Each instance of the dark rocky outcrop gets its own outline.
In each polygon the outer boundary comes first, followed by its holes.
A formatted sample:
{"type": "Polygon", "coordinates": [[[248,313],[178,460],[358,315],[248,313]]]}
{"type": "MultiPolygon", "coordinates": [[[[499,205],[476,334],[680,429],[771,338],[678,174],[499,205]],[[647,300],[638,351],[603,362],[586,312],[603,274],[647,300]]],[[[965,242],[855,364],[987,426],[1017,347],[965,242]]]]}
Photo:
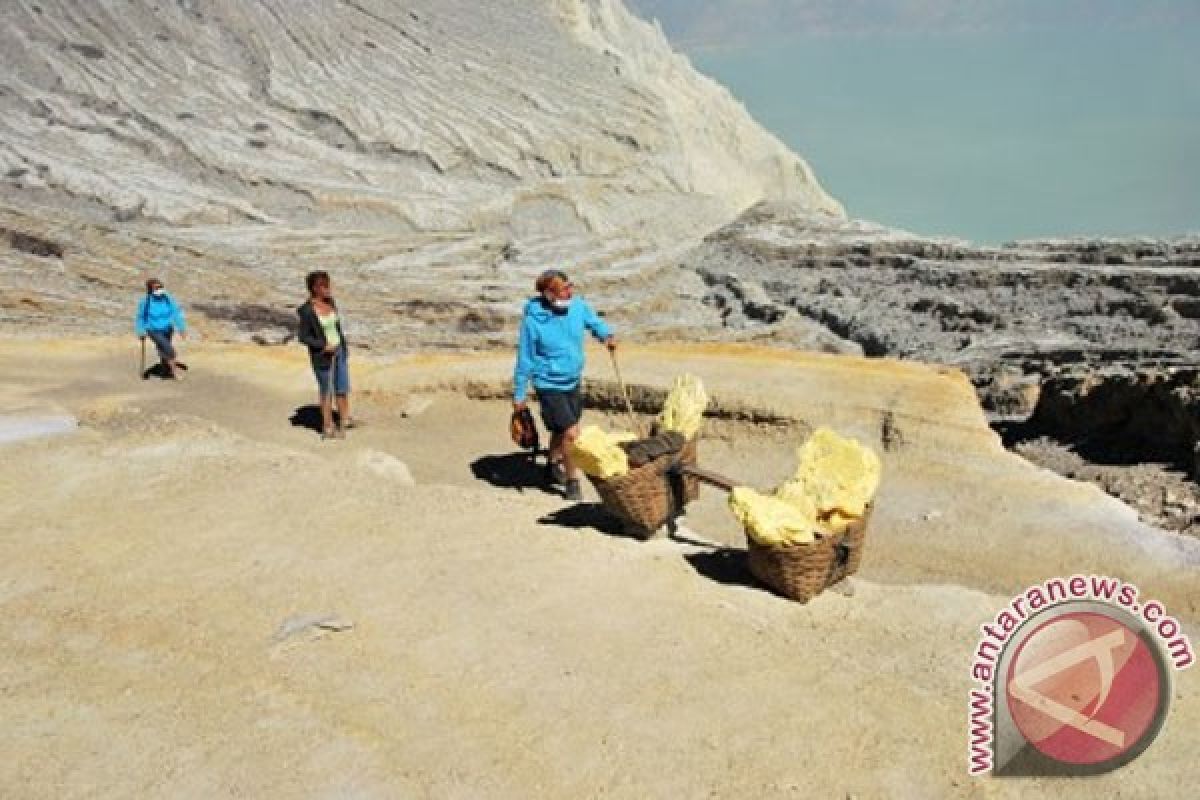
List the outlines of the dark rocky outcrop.
{"type": "Polygon", "coordinates": [[[64,249],[60,244],[45,238],[35,235],[15,230],[0,228],[0,236],[4,237],[11,248],[38,257],[63,259],[64,249]]]}
{"type": "Polygon", "coordinates": [[[1167,463],[1191,475],[1193,479],[1200,479],[1200,466],[1196,462],[1197,443],[1200,438],[1200,369],[1190,368],[1156,370],[1115,368],[1094,371],[1076,369],[1048,378],[1042,385],[1039,400],[1027,424],[1030,434],[1051,434],[1058,440],[1069,444],[1093,462],[1116,464],[1159,462],[1167,463]]]}

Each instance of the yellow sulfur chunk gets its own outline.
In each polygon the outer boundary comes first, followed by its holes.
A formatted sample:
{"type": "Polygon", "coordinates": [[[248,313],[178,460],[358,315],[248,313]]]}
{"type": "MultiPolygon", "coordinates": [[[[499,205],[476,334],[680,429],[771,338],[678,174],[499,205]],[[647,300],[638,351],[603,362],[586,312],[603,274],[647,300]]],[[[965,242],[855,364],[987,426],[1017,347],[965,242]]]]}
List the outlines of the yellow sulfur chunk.
{"type": "Polygon", "coordinates": [[[625,475],[629,470],[627,455],[618,445],[624,441],[629,441],[635,438],[632,434],[609,434],[597,426],[589,425],[582,429],[572,448],[571,455],[572,459],[586,474],[604,479],[609,479],[625,475]]]}
{"type": "Polygon", "coordinates": [[[794,476],[775,490],[778,496],[791,502],[803,496],[812,502],[821,516],[827,515],[836,510],[844,517],[861,517],[877,490],[881,475],[881,461],[875,453],[852,439],[842,437],[828,428],[819,428],[798,450],[799,464],[794,476]]]}
{"type": "Polygon", "coordinates": [[[842,534],[854,522],[861,519],[879,484],[881,472],[881,462],[875,453],[851,439],[843,438],[828,428],[820,428],[798,449],[799,464],[793,477],[781,484],[772,495],[764,495],[752,489],[740,487],[733,490],[729,502],[731,510],[744,525],[749,536],[762,545],[798,544],[813,542],[816,534],[842,534]]]}
{"type": "Polygon", "coordinates": [[[814,531],[819,527],[815,515],[808,510],[773,496],[764,495],[750,488],[739,487],[730,492],[729,505],[734,514],[744,526],[748,534],[758,543],[769,546],[773,545],[807,543],[814,541],[814,531]]]}
{"type": "Polygon", "coordinates": [[[708,404],[708,396],[700,379],[690,374],[685,374],[675,379],[658,419],[659,427],[664,430],[678,432],[690,440],[698,433],[702,425],[704,413],[708,404]]]}
{"type": "Polygon", "coordinates": [[[826,517],[821,520],[821,527],[823,532],[827,532],[831,534],[841,534],[845,532],[851,523],[861,518],[846,514],[838,510],[834,510],[826,517]]]}

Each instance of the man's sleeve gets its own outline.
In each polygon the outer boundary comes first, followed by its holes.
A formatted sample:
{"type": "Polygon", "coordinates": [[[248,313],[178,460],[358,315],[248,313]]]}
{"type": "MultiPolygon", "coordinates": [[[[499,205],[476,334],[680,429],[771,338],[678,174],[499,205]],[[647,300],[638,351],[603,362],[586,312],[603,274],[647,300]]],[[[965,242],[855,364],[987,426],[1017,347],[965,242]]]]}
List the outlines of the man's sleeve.
{"type": "Polygon", "coordinates": [[[597,339],[601,341],[607,340],[613,333],[609,325],[602,319],[597,314],[590,304],[585,303],[585,311],[584,324],[593,335],[597,339]]]}
{"type": "Polygon", "coordinates": [[[523,402],[526,398],[528,384],[532,374],[534,358],[534,340],[535,334],[531,319],[526,317],[522,323],[517,350],[517,355],[513,381],[513,398],[515,402],[523,402]]]}

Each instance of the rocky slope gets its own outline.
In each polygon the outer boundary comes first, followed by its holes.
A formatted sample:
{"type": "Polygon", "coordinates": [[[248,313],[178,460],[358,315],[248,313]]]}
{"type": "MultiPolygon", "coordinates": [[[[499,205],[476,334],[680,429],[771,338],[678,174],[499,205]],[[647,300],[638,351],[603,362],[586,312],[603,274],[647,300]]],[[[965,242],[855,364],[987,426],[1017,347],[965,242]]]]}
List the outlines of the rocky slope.
{"type": "Polygon", "coordinates": [[[1045,372],[1072,365],[1189,363],[1194,357],[1200,329],[1200,237],[1174,240],[1069,240],[1017,242],[997,248],[976,246],[964,241],[923,237],[868,223],[810,215],[794,207],[765,203],[711,236],[683,261],[713,287],[711,302],[735,308],[726,323],[734,327],[774,323],[791,312],[812,319],[872,355],[892,355],[961,366],[981,385],[1012,368],[1025,372],[1045,372]],[[739,307],[728,291],[730,281],[760,287],[765,301],[739,307]]]}
{"type": "MultiPolygon", "coordinates": [[[[530,274],[549,260],[601,264],[616,280],[654,270],[662,251],[714,228],[762,198],[792,198],[811,208],[839,215],[842,209],[820,188],[807,165],[755,123],[725,90],[692,70],[655,28],[632,16],[618,0],[503,0],[484,4],[446,0],[242,3],[235,0],[121,1],[19,0],[0,8],[0,225],[23,234],[46,223],[71,239],[82,222],[122,239],[162,241],[166,248],[129,262],[129,253],[103,237],[63,242],[72,255],[122,287],[149,269],[176,280],[205,267],[210,284],[247,270],[262,296],[294,294],[301,273],[316,265],[348,270],[396,300],[453,298],[486,273],[524,289],[530,274]],[[189,263],[185,253],[203,254],[205,263],[189,263]]],[[[47,295],[89,288],[78,282],[43,291],[47,295]]],[[[115,299],[103,284],[91,285],[91,293],[115,299]]],[[[23,256],[4,253],[4,273],[23,256]]]]}

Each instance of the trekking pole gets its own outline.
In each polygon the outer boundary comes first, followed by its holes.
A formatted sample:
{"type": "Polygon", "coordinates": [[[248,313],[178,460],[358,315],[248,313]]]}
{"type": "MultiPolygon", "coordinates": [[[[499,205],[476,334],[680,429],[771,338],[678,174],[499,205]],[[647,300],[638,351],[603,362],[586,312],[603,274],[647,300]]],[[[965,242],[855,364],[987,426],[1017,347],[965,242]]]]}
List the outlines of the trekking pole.
{"type": "Polygon", "coordinates": [[[645,438],[645,434],[635,414],[629,394],[628,390],[623,380],[615,351],[610,349],[609,352],[616,376],[619,387],[623,397],[628,414],[634,427],[634,431],[638,434],[639,438],[645,438]]]}
{"type": "Polygon", "coordinates": [[[139,376],[144,380],[147,378],[145,362],[146,364],[146,349],[145,338],[143,335],[140,339],[140,359],[139,376]]]}

